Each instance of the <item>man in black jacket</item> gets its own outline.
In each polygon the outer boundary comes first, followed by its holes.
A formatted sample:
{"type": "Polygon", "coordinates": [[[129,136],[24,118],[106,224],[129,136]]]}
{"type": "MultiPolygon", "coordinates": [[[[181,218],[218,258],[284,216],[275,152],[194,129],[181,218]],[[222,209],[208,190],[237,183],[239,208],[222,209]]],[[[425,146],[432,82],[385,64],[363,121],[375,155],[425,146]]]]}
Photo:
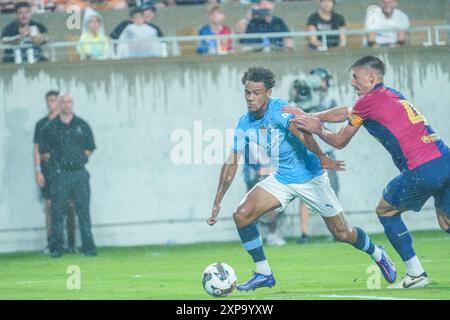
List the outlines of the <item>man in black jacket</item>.
{"type": "Polygon", "coordinates": [[[62,255],[62,251],[64,230],[63,226],[65,209],[68,201],[72,196],[78,218],[82,243],[81,252],[88,256],[96,255],[96,249],[91,231],[91,226],[89,205],[90,197],[89,174],[85,166],[95,147],[94,138],[90,127],[84,120],[73,114],[73,99],[68,93],[61,95],[59,100],[60,108],[60,114],[48,126],[44,133],[42,150],[44,159],[51,162],[54,169],[50,191],[52,221],[53,225],[50,246],[50,252],[53,257],[58,257],[62,255]]]}
{"type": "MultiPolygon", "coordinates": [[[[50,192],[51,178],[53,169],[50,161],[45,162],[41,160],[42,155],[43,135],[48,125],[57,117],[58,117],[59,111],[58,99],[59,91],[51,90],[46,93],[45,97],[47,105],[48,114],[37,122],[35,128],[33,140],[34,148],[33,147],[36,177],[36,181],[41,190],[41,196],[45,204],[45,218],[48,242],[50,243],[52,226],[51,221],[50,206],[51,208],[50,192]]],[[[67,250],[70,254],[75,252],[75,210],[71,200],[67,206],[67,250]]]]}

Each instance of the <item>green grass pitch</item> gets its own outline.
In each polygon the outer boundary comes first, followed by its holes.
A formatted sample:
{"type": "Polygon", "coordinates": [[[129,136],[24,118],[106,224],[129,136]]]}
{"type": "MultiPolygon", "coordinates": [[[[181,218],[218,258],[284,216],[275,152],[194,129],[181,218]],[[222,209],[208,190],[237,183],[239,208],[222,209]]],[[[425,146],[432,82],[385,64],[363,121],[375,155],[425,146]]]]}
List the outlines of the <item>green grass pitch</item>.
{"type": "MultiPolygon", "coordinates": [[[[56,259],[37,253],[0,254],[0,299],[214,299],[205,293],[201,285],[201,277],[203,269],[212,262],[222,261],[231,265],[237,271],[238,281],[247,281],[254,267],[250,257],[244,250],[239,242],[162,246],[147,246],[128,248],[100,248],[98,257],[85,257],[78,254],[68,254],[56,259]],[[66,285],[69,275],[67,271],[70,265],[79,266],[81,273],[81,288],[77,290],[69,290],[66,285]]],[[[369,275],[368,268],[373,264],[368,256],[350,246],[319,238],[309,245],[298,245],[292,240],[284,247],[266,247],[265,251],[277,280],[277,285],[271,289],[267,288],[259,289],[254,292],[242,293],[234,291],[227,299],[403,299],[450,299],[450,238],[447,234],[437,231],[413,232],[416,250],[431,279],[429,287],[425,289],[401,290],[386,290],[387,283],[381,278],[381,289],[368,289],[367,284],[369,275]]],[[[400,277],[406,270],[399,257],[388,243],[386,237],[380,234],[372,236],[376,243],[384,245],[397,266],[400,277]]]]}

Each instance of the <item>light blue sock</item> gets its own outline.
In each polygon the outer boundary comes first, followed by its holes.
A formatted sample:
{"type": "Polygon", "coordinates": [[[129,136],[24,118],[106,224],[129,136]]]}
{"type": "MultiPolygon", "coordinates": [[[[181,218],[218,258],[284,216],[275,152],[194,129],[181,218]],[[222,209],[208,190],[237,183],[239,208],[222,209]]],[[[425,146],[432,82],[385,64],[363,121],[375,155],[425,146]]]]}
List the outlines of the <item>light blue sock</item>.
{"type": "Polygon", "coordinates": [[[254,262],[258,262],[266,260],[266,258],[263,249],[263,245],[261,237],[255,222],[245,227],[237,229],[239,235],[242,242],[243,246],[246,250],[252,257],[254,262]]]}
{"type": "Polygon", "coordinates": [[[386,235],[394,248],[401,257],[403,261],[407,261],[416,255],[413,246],[413,240],[407,228],[403,222],[400,215],[395,216],[387,217],[379,217],[380,221],[384,227],[386,235]]]}
{"type": "Polygon", "coordinates": [[[365,231],[358,227],[354,227],[357,231],[357,239],[353,246],[358,249],[363,251],[371,255],[373,254],[375,250],[375,246],[369,237],[365,232],[365,231]]]}

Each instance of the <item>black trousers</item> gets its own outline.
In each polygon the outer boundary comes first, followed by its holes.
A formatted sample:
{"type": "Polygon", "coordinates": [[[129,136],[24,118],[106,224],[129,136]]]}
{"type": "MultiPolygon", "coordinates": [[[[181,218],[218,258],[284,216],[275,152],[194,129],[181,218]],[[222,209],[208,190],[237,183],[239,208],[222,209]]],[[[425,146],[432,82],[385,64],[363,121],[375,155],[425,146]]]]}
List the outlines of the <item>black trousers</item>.
{"type": "Polygon", "coordinates": [[[63,172],[57,169],[52,178],[52,183],[50,188],[51,200],[52,236],[50,240],[50,250],[62,250],[64,243],[64,223],[68,199],[72,198],[78,218],[78,222],[80,230],[83,251],[90,250],[95,248],[93,237],[91,230],[90,209],[90,196],[89,173],[85,168],[71,172],[63,172]]]}

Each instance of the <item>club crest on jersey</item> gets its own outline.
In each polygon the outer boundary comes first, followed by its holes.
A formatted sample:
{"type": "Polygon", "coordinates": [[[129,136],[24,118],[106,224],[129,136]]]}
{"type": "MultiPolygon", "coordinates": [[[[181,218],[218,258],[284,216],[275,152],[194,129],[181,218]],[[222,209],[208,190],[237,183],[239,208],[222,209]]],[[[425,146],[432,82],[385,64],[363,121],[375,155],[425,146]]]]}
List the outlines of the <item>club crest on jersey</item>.
{"type": "Polygon", "coordinates": [[[266,129],[264,125],[261,125],[259,129],[262,136],[266,136],[266,129]]]}

